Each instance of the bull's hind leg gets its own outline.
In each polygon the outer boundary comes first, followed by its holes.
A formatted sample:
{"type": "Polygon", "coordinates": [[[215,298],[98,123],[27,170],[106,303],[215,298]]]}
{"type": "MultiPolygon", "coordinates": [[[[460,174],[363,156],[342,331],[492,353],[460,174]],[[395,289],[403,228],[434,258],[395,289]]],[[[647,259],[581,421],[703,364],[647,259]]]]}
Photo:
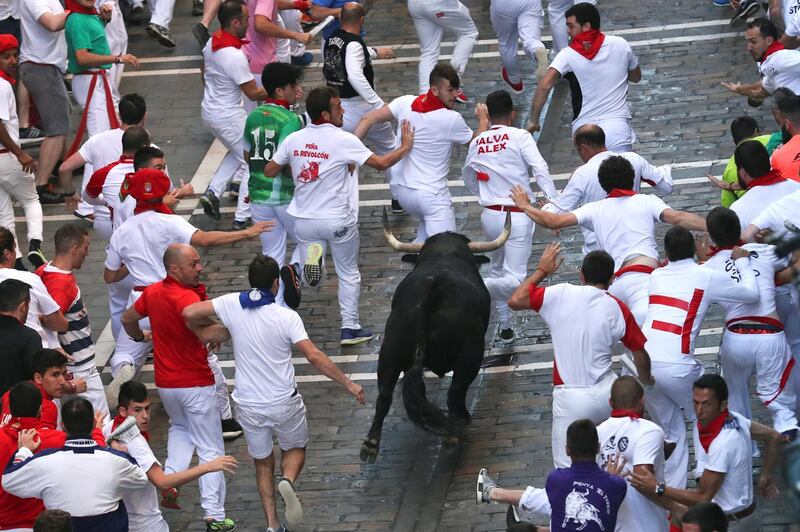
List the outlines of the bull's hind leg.
{"type": "Polygon", "coordinates": [[[362,443],[360,457],[362,461],[375,462],[379,451],[381,435],[384,421],[392,402],[394,390],[400,375],[400,369],[395,367],[387,368],[382,366],[379,361],[378,374],[378,397],[376,403],[375,415],[367,436],[362,443]]]}
{"type": "Polygon", "coordinates": [[[455,368],[450,387],[448,391],[447,405],[450,415],[460,419],[466,424],[470,424],[471,416],[466,407],[466,395],[469,387],[477,375],[480,367],[482,352],[473,357],[464,357],[464,359],[470,358],[470,366],[455,368]]]}

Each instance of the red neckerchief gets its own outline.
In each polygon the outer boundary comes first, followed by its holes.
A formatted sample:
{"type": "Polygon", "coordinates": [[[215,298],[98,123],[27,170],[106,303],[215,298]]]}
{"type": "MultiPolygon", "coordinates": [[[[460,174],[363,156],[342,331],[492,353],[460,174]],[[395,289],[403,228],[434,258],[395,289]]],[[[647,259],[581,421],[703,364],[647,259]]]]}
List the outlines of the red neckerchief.
{"type": "Polygon", "coordinates": [[[607,198],[617,198],[633,196],[637,194],[637,192],[633,190],[629,189],[621,189],[615,188],[608,193],[607,198]]]}
{"type": "Polygon", "coordinates": [[[744,245],[744,242],[741,240],[739,240],[736,245],[728,246],[709,246],[709,253],[707,256],[706,261],[721,251],[726,250],[731,250],[735,247],[744,245]]]}
{"type": "Polygon", "coordinates": [[[420,113],[425,113],[441,109],[445,109],[447,108],[438,97],[433,94],[430,89],[427,93],[419,96],[412,102],[411,107],[412,111],[420,113]]]}
{"type": "Polygon", "coordinates": [[[330,120],[329,120],[321,117],[317,119],[312,121],[313,126],[314,125],[318,125],[329,124],[331,123],[330,120]]]}
{"type": "Polygon", "coordinates": [[[16,84],[16,80],[4,71],[0,69],[0,78],[4,79],[7,81],[13,86],[16,84]]]}
{"type": "MultiPolygon", "coordinates": [[[[112,431],[114,430],[122,423],[128,418],[118,414],[113,418],[112,425],[112,431]]],[[[145,439],[148,443],[150,440],[149,432],[145,431],[140,432],[145,439]]]]}
{"type": "Polygon", "coordinates": [[[134,215],[149,211],[153,211],[164,214],[174,214],[174,212],[166,205],[161,201],[154,203],[142,203],[137,200],[137,204],[134,210],[134,215]]]}
{"type": "Polygon", "coordinates": [[[758,186],[767,186],[779,183],[788,180],[775,170],[772,170],[764,175],[757,178],[751,180],[746,186],[747,190],[758,186]]]}
{"type": "Polygon", "coordinates": [[[641,414],[632,410],[626,409],[613,409],[611,413],[611,417],[619,418],[628,416],[631,419],[639,419],[641,416],[641,414]]]}
{"type": "Polygon", "coordinates": [[[171,276],[167,276],[162,282],[166,285],[172,285],[188,290],[195,292],[200,298],[202,302],[208,299],[205,285],[201,283],[196,286],[188,286],[183,284],[179,281],[171,276]]]}
{"type": "Polygon", "coordinates": [[[232,47],[239,49],[244,45],[249,43],[249,40],[239,38],[221,29],[213,34],[211,38],[212,52],[215,52],[223,48],[232,47]]]}
{"type": "Polygon", "coordinates": [[[264,101],[265,104],[272,104],[277,105],[283,107],[287,109],[290,109],[290,105],[288,101],[281,99],[266,98],[264,101]]]}
{"type": "Polygon", "coordinates": [[[605,39],[605,35],[601,31],[594,29],[582,32],[573,38],[570,47],[582,56],[591,61],[598,53],[605,39]]]}
{"type": "Polygon", "coordinates": [[[718,417],[713,420],[706,426],[701,425],[699,421],[697,423],[699,434],[699,438],[702,446],[707,453],[708,453],[710,446],[714,439],[718,436],[729,417],[729,413],[726,408],[718,417]]]}
{"type": "Polygon", "coordinates": [[[759,62],[763,62],[771,55],[776,52],[785,49],[784,45],[779,41],[775,40],[767,49],[764,54],[761,58],[759,62]]]}
{"type": "Polygon", "coordinates": [[[66,0],[66,10],[70,13],[66,16],[68,16],[75,13],[89,15],[99,15],[99,14],[95,7],[87,7],[83,6],[74,0],[66,0]]]}

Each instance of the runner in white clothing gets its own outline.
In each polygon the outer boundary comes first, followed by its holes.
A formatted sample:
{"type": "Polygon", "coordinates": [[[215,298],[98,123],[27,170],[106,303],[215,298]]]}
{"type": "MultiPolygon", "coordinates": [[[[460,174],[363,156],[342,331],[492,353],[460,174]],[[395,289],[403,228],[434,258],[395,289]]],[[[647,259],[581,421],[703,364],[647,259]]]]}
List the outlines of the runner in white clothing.
{"type": "Polygon", "coordinates": [[[401,146],[386,155],[375,155],[355,136],[342,130],[344,112],[336,90],[330,87],[320,87],[312,90],[306,100],[307,111],[313,123],[306,127],[289,135],[281,144],[263,172],[265,176],[275,177],[288,163],[295,183],[294,195],[287,211],[295,220],[295,233],[301,246],[300,263],[306,263],[309,246],[316,242],[324,247],[329,244],[339,280],[338,296],[341,316],[341,345],[352,345],[370,340],[373,334],[362,327],[359,321],[358,303],[360,288],[360,274],[358,268],[360,240],[357,221],[358,215],[358,167],[365,165],[383,171],[398,162],[412,147],[415,133],[407,122],[401,122],[401,146]]]}
{"type": "Polygon", "coordinates": [[[408,95],[397,98],[388,105],[367,114],[361,121],[353,133],[360,138],[364,138],[370,128],[377,124],[397,119],[399,123],[407,120],[415,130],[415,143],[409,154],[402,159],[392,173],[392,194],[407,212],[415,216],[419,221],[415,243],[422,243],[429,237],[444,231],[456,231],[455,220],[447,181],[453,144],[467,144],[479,134],[488,129],[488,113],[484,104],[477,104],[476,111],[479,121],[478,131],[473,132],[460,114],[452,109],[460,82],[458,73],[449,65],[437,65],[430,73],[430,90],[419,97],[408,95]]]}
{"type": "Polygon", "coordinates": [[[539,119],[550,91],[561,76],[567,78],[571,84],[573,115],[572,128],[573,134],[582,124],[593,123],[599,125],[605,132],[608,149],[617,152],[629,152],[635,140],[635,135],[630,125],[630,111],[627,101],[628,81],[636,83],[642,78],[637,58],[627,41],[620,37],[606,35],[600,32],[600,15],[595,6],[584,2],[575,5],[566,11],[567,28],[572,40],[570,46],[560,51],[552,61],[545,76],[539,83],[533,98],[531,115],[526,129],[532,132],[540,130],[539,119]]]}
{"type": "MultiPolygon", "coordinates": [[[[605,134],[601,128],[595,124],[586,124],[576,129],[573,141],[579,156],[585,163],[573,172],[567,184],[556,199],[545,205],[544,210],[557,213],[571,212],[584,204],[605,199],[607,194],[600,185],[598,171],[601,163],[613,155],[620,155],[629,161],[634,170],[634,181],[633,190],[639,192],[643,182],[664,194],[671,194],[673,183],[670,166],[653,166],[644,158],[633,152],[614,153],[605,147],[605,134]]],[[[600,249],[593,231],[581,227],[584,239],[584,244],[582,250],[584,255],[591,251],[600,249]]]]}
{"type": "MultiPolygon", "coordinates": [[[[501,78],[515,94],[520,94],[524,89],[521,72],[518,60],[518,40],[521,40],[523,48],[528,57],[536,63],[536,70],[537,80],[542,78],[546,73],[548,65],[548,54],[541,39],[541,34],[544,16],[541,0],[493,0],[490,5],[490,18],[498,39],[498,46],[503,66],[501,72],[501,78]]],[[[555,38],[556,30],[551,27],[555,38]]]]}
{"type": "Polygon", "coordinates": [[[576,420],[587,418],[598,424],[608,418],[610,411],[608,400],[611,386],[616,376],[612,370],[612,347],[619,342],[632,351],[639,378],[646,384],[651,384],[650,359],[644,347],[646,340],[625,304],[606,292],[613,275],[613,259],[602,250],[590,253],[583,260],[580,275],[583,287],[565,283],[547,287],[539,286],[542,281],[554,273],[564,260],[559,258],[560,244],[552,242],[546,249],[535,272],[518,287],[508,302],[513,310],[533,309],[545,320],[550,329],[554,350],[553,381],[553,423],[551,432],[554,467],[568,467],[570,463],[565,449],[567,427],[576,420]]]}
{"type": "Polygon", "coordinates": [[[642,328],[647,340],[646,346],[653,362],[653,369],[656,385],[645,397],[647,409],[655,422],[665,430],[667,441],[676,443],[676,449],[667,461],[666,483],[670,486],[682,488],[686,486],[688,461],[688,445],[686,437],[685,421],[694,421],[690,401],[692,384],[703,372],[702,364],[694,358],[694,347],[705,313],[713,302],[752,303],[758,300],[759,292],[747,251],[735,247],[732,254],[736,268],[729,272],[722,272],[700,266],[694,261],[695,243],[692,233],[681,227],[672,227],[667,231],[664,242],[668,264],[653,271],[649,281],[649,303],[646,320],[642,328]]]}
{"type": "MultiPolygon", "coordinates": [[[[508,197],[508,190],[515,185],[519,185],[530,191],[529,168],[537,184],[547,198],[551,200],[557,196],[547,164],[541,155],[533,138],[527,131],[510,126],[516,118],[513,101],[509,93],[503,90],[493,92],[487,96],[486,103],[492,127],[479,135],[471,142],[462,174],[466,186],[479,197],[479,202],[482,207],[481,224],[489,240],[494,240],[503,232],[506,213],[511,212],[511,233],[504,246],[490,254],[491,262],[488,278],[499,278],[511,274],[519,284],[527,276],[527,263],[530,256],[534,224],[508,197]]],[[[512,341],[515,333],[511,327],[511,312],[504,298],[496,303],[500,319],[500,338],[504,341],[512,341]]]]}
{"type": "Polygon", "coordinates": [[[768,206],[759,214],[743,229],[742,238],[743,242],[751,242],[761,235],[768,232],[772,233],[772,236],[778,237],[787,233],[786,223],[788,223],[800,228],[800,190],[782,198],[774,202],[768,206]]]}
{"type": "Polygon", "coordinates": [[[259,255],[250,263],[248,277],[251,289],[218,297],[212,300],[195,303],[185,308],[182,314],[203,342],[216,343],[232,340],[236,367],[236,385],[233,393],[237,416],[244,430],[249,452],[255,462],[257,483],[270,532],[281,529],[275,501],[273,434],[277,437],[281,452],[281,475],[276,488],[285,502],[287,525],[294,527],[302,520],[302,507],[294,487],[305,460],[308,432],[304,403],[297,389],[292,358],[293,346],[320,372],[343,386],[363,405],[365,401],[362,387],[352,381],[309,339],[299,315],[293,310],[274,304],[279,284],[279,266],[273,258],[259,255]]]}
{"type": "Polygon", "coordinates": [[[570,213],[556,214],[532,207],[527,194],[521,187],[512,188],[512,197],[516,205],[528,214],[535,222],[552,229],[576,225],[594,232],[600,248],[608,252],[614,259],[616,270],[610,292],[627,304],[639,324],[643,324],[647,308],[647,294],[648,276],[658,265],[658,251],[655,239],[655,223],[659,221],[700,231],[705,231],[705,220],[694,214],[672,209],[659,198],[653,195],[638,194],[633,190],[635,173],[629,161],[621,156],[611,156],[602,162],[598,170],[598,178],[601,186],[607,194],[606,199],[586,204],[570,213]]]}

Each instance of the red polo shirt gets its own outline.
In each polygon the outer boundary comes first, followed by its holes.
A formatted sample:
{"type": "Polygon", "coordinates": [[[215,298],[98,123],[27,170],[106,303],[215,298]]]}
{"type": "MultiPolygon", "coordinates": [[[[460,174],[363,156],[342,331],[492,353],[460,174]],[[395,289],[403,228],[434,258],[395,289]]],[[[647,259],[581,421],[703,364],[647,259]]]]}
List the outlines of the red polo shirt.
{"type": "Polygon", "coordinates": [[[181,313],[186,306],[206,299],[203,287],[186,287],[173,278],[167,277],[162,281],[146,287],[135,304],[136,311],[140,315],[149,317],[153,336],[154,352],[155,384],[161,388],[188,388],[214,385],[214,377],[209,367],[206,348],[186,325],[181,313]]]}

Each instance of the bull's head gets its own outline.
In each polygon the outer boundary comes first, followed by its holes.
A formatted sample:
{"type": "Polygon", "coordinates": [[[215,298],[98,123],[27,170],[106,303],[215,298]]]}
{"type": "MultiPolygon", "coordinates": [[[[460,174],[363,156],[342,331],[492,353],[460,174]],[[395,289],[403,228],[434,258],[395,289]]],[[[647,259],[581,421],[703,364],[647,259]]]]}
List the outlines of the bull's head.
{"type": "MultiPolygon", "coordinates": [[[[504,228],[500,235],[492,241],[486,242],[482,241],[468,242],[468,248],[473,253],[484,253],[496,250],[503,246],[510,234],[511,228],[511,219],[510,214],[507,210],[504,228]]],[[[383,208],[383,221],[384,235],[388,243],[394,250],[406,253],[419,253],[423,246],[423,243],[408,243],[399,241],[392,233],[389,227],[388,217],[385,205],[383,208]]]]}

